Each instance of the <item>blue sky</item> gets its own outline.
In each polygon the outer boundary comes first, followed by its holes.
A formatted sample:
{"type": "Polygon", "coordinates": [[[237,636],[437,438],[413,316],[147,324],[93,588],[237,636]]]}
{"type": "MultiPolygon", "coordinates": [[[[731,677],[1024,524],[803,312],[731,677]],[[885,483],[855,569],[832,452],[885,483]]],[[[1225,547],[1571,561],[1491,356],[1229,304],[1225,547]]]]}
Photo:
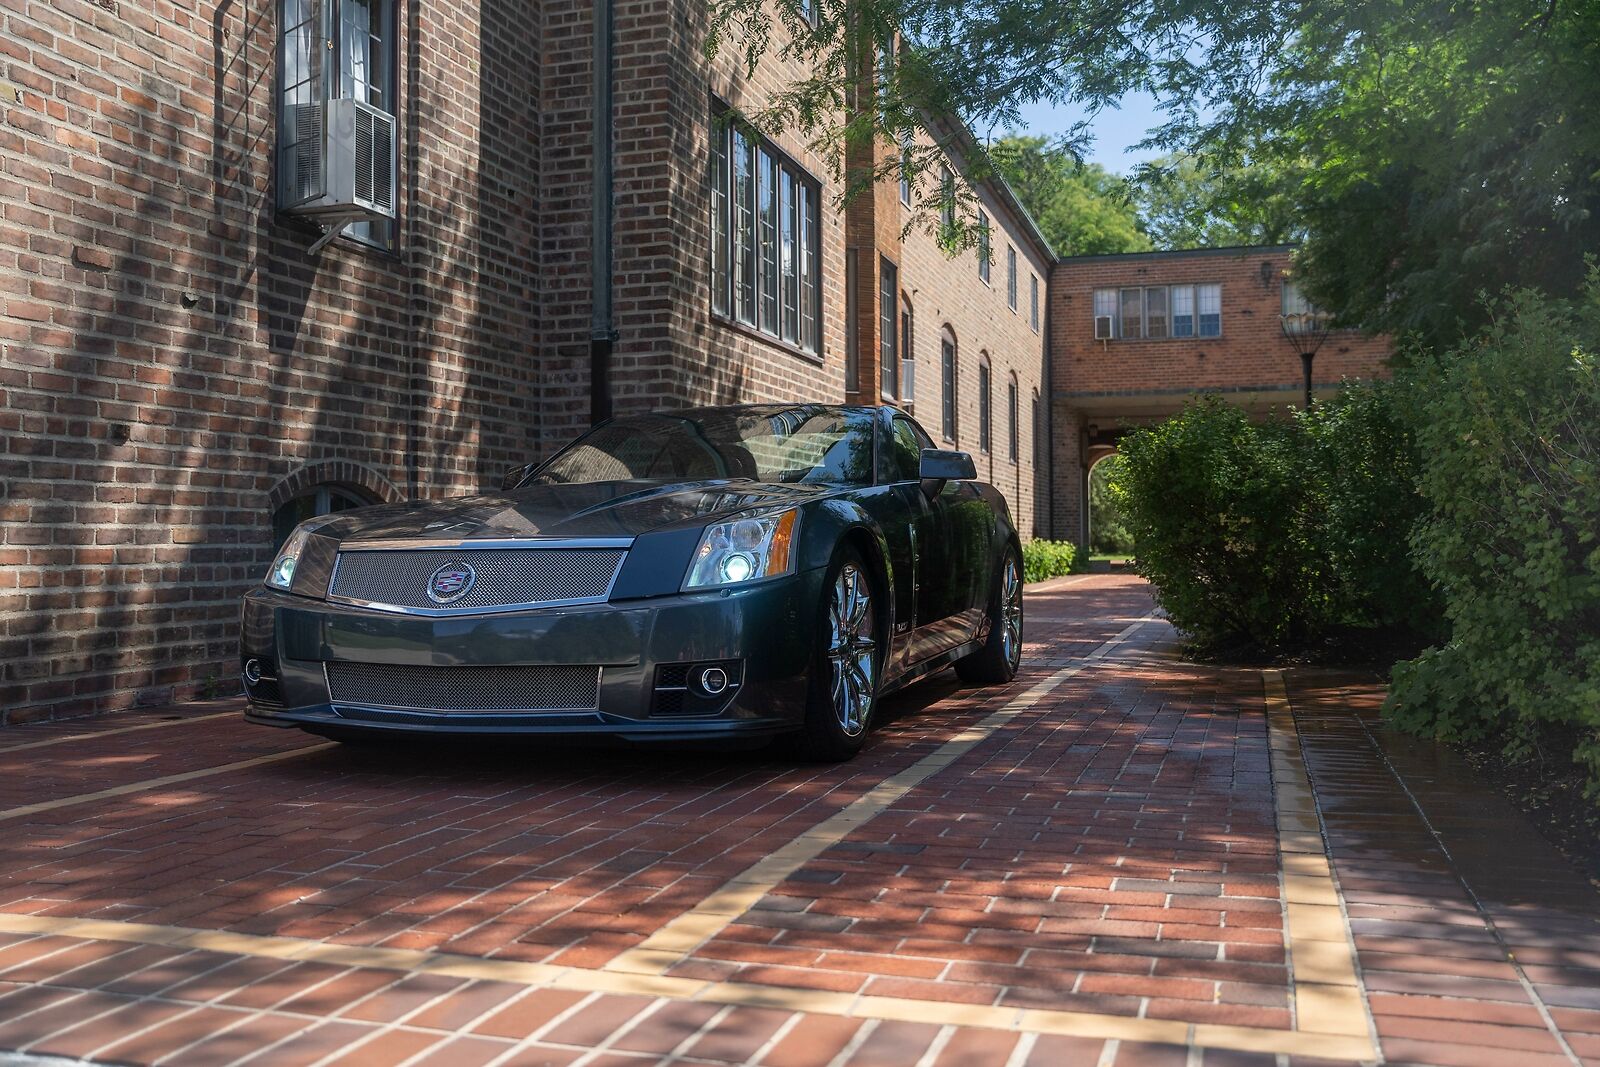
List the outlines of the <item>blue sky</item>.
{"type": "MultiPolygon", "coordinates": [[[[1150,129],[1164,123],[1164,116],[1156,110],[1154,98],[1145,93],[1125,95],[1119,109],[1106,109],[1095,119],[1093,130],[1095,139],[1086,156],[1087,161],[1099,163],[1115,173],[1125,173],[1138,163],[1162,154],[1152,150],[1132,151],[1130,146],[1144,139],[1150,129]]],[[[1027,129],[1014,131],[1032,136],[1058,137],[1080,117],[1081,110],[1042,102],[1023,106],[1021,112],[1027,129]]]]}

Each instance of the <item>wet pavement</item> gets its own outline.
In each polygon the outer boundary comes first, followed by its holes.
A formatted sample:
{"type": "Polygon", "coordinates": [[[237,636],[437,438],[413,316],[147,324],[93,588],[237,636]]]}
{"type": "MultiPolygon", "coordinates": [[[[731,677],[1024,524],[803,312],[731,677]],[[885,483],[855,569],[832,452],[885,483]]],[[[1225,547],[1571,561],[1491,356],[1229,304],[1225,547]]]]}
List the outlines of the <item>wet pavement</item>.
{"type": "Polygon", "coordinates": [[[1600,895],[1451,752],[1382,730],[1379,684],[1354,673],[1187,664],[1139,579],[1113,573],[1057,580],[1030,588],[1025,669],[1008,688],[966,688],[948,672],[884,703],[884,722],[860,758],[841,767],[798,764],[780,754],[406,747],[363,752],[243,723],[228,702],[0,731],[0,1048],[124,1064],[447,1064],[1184,1065],[1391,1062],[1434,1064],[1600,1064],[1600,895]]]}

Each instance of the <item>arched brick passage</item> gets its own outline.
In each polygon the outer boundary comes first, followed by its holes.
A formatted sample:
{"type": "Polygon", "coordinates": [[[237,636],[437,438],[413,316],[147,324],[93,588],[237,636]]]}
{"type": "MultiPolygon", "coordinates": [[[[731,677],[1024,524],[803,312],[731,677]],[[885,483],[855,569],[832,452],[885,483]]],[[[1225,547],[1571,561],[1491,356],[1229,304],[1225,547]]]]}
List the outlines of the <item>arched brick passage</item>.
{"type": "Polygon", "coordinates": [[[369,467],[346,460],[327,460],[307,464],[297,469],[276,484],[268,493],[268,512],[274,512],[285,503],[316,487],[324,485],[338,485],[358,489],[384,503],[398,502],[404,499],[403,495],[391,481],[369,467]]]}

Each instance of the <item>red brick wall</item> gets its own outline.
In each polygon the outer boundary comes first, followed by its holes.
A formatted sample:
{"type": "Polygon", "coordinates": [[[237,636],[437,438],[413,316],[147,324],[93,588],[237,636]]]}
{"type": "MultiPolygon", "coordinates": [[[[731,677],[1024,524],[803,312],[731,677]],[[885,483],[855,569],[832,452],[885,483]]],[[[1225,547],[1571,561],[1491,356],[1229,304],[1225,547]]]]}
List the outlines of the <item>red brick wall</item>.
{"type": "Polygon", "coordinates": [[[472,490],[524,455],[539,424],[533,362],[541,117],[526,74],[539,68],[541,20],[496,1],[402,5],[403,240],[393,256],[338,242],[311,257],[312,234],[276,217],[272,205],[274,5],[98,5],[80,0],[21,0],[7,6],[0,37],[0,74],[21,96],[0,94],[0,510],[0,720],[80,713],[234,687],[237,596],[265,570],[271,549],[270,509],[308,465],[378,499],[472,490]]]}

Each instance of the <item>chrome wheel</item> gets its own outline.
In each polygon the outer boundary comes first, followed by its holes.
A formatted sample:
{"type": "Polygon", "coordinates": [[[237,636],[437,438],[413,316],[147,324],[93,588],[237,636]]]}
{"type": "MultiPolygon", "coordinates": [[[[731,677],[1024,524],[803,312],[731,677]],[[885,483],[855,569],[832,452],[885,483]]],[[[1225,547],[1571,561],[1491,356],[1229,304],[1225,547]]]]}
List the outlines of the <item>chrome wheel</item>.
{"type": "Polygon", "coordinates": [[[1007,556],[1002,576],[1001,603],[1002,647],[1006,662],[1014,668],[1019,664],[1022,647],[1023,631],[1023,593],[1015,557],[1007,556]]]}
{"type": "Polygon", "coordinates": [[[847,561],[834,582],[829,604],[829,638],[828,659],[831,672],[831,691],[834,714],[842,731],[848,736],[857,737],[864,731],[871,712],[876,690],[876,660],[875,619],[870,588],[866,575],[855,563],[847,561]]]}

